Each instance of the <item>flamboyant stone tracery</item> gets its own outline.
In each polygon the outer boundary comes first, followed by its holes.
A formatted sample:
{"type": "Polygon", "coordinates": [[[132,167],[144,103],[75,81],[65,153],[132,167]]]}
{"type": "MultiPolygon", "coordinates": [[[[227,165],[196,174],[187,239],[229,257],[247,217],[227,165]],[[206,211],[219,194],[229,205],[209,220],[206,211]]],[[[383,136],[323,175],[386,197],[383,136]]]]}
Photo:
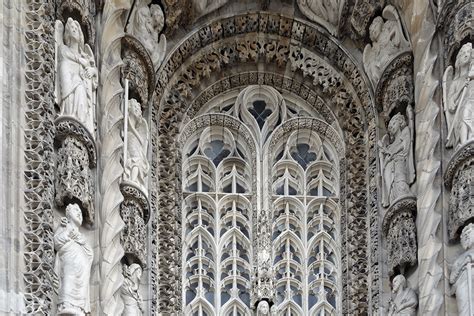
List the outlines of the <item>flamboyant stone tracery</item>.
{"type": "Polygon", "coordinates": [[[468,0],[450,1],[309,0],[205,1],[165,0],[105,0],[23,1],[17,5],[4,0],[4,66],[9,77],[24,69],[21,79],[5,80],[0,88],[5,106],[0,109],[2,133],[0,157],[8,157],[0,172],[7,207],[20,213],[7,212],[0,236],[7,249],[6,270],[12,277],[0,278],[0,313],[122,315],[436,315],[441,313],[469,315],[474,311],[472,266],[474,129],[472,87],[474,56],[472,46],[472,5],[468,0]],[[16,146],[24,151],[24,159],[16,159],[16,146]],[[10,181],[22,173],[24,180],[10,181]]]}

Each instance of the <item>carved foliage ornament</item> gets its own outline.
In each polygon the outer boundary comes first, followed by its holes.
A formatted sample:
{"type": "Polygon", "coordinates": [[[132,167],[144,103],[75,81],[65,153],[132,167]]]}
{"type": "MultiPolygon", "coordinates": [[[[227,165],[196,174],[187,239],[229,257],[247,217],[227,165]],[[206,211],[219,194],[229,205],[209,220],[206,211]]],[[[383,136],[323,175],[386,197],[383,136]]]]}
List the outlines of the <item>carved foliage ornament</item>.
{"type": "Polygon", "coordinates": [[[342,10],[344,6],[345,2],[344,0],[298,0],[297,2],[300,9],[303,14],[311,20],[315,22],[319,23],[325,27],[332,35],[337,35],[339,26],[339,22],[342,10]]]}

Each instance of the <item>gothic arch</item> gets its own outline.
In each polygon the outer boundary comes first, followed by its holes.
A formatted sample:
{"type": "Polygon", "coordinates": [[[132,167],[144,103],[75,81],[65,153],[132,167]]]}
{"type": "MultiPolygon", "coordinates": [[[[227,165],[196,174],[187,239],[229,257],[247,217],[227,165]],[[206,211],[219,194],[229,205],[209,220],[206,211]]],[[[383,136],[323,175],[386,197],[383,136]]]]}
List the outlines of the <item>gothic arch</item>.
{"type": "Polygon", "coordinates": [[[152,146],[153,158],[151,199],[157,210],[158,235],[157,240],[160,250],[158,256],[159,306],[163,313],[180,311],[181,306],[169,302],[180,302],[181,290],[181,259],[181,239],[174,236],[181,236],[181,222],[178,205],[181,198],[181,162],[175,137],[179,134],[181,126],[193,118],[210,99],[216,98],[228,91],[251,85],[268,85],[301,99],[337,131],[340,127],[347,152],[339,167],[342,175],[340,186],[341,207],[342,265],[343,294],[342,311],[351,314],[375,313],[379,305],[379,291],[381,279],[379,272],[380,257],[378,232],[380,227],[377,205],[376,166],[376,137],[377,113],[367,79],[352,57],[343,49],[341,44],[323,30],[312,24],[278,14],[253,12],[213,21],[203,26],[180,43],[168,56],[159,71],[152,113],[152,146]],[[367,274],[370,269],[372,273],[370,280],[367,274]]]}

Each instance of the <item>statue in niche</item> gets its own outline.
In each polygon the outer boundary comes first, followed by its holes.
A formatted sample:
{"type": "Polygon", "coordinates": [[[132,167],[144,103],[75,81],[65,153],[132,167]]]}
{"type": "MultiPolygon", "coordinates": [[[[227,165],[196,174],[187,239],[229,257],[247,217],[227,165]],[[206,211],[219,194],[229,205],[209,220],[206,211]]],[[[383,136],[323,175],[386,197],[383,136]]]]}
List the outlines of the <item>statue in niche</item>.
{"type": "Polygon", "coordinates": [[[60,115],[73,117],[84,125],[89,132],[94,136],[94,114],[96,101],[96,97],[95,93],[98,85],[98,73],[91,48],[88,44],[84,44],[84,36],[79,23],[71,18],[68,18],[65,28],[61,21],[56,21],[55,27],[56,49],[56,69],[57,73],[56,88],[56,96],[57,102],[60,107],[60,115]]]}
{"type": "Polygon", "coordinates": [[[404,196],[411,196],[409,185],[415,180],[415,175],[413,145],[414,137],[414,115],[411,106],[407,106],[407,114],[409,123],[408,127],[404,116],[399,113],[393,116],[388,125],[388,132],[379,143],[380,164],[383,171],[382,176],[382,205],[386,207],[390,206],[395,200],[404,196]]]}
{"type": "Polygon", "coordinates": [[[382,16],[384,17],[377,16],[373,21],[369,28],[369,36],[372,44],[367,44],[363,53],[363,63],[366,71],[374,86],[376,85],[384,70],[393,59],[397,55],[409,49],[410,45],[403,32],[402,25],[397,12],[393,6],[388,5],[384,10],[382,16]],[[383,17],[387,20],[384,22],[383,17]]]}
{"type": "Polygon", "coordinates": [[[474,138],[474,52],[472,47],[472,43],[467,43],[462,46],[457,55],[455,65],[455,69],[450,65],[446,70],[443,77],[443,95],[444,107],[448,129],[447,140],[446,147],[454,147],[461,146],[474,138]]]}
{"type": "Polygon", "coordinates": [[[142,274],[142,270],[139,264],[134,263],[129,266],[124,266],[125,279],[122,286],[121,291],[122,298],[124,302],[124,309],[122,315],[127,316],[139,316],[143,315],[142,299],[140,293],[139,294],[140,281],[142,274]]]}
{"type": "Polygon", "coordinates": [[[125,174],[125,179],[138,185],[146,192],[147,188],[147,174],[149,170],[149,164],[147,158],[148,141],[149,137],[148,125],[142,114],[140,103],[134,99],[130,99],[128,107],[128,131],[126,137],[127,146],[125,168],[124,172],[125,174]]]}
{"type": "Polygon", "coordinates": [[[388,315],[391,316],[401,315],[406,316],[415,316],[418,303],[417,295],[413,289],[407,287],[405,277],[402,275],[398,275],[394,277],[392,283],[393,287],[392,292],[394,296],[392,298],[389,303],[388,315]]]}
{"type": "Polygon", "coordinates": [[[159,68],[166,54],[166,38],[164,34],[159,35],[163,29],[165,21],[163,12],[160,6],[156,4],[149,5],[152,0],[142,0],[137,2],[132,12],[129,23],[126,31],[136,37],[144,46],[147,50],[154,65],[155,69],[159,68]]]}
{"type": "Polygon", "coordinates": [[[66,217],[61,218],[61,224],[54,235],[54,246],[57,252],[57,258],[56,271],[59,276],[60,282],[59,287],[57,315],[84,315],[90,312],[89,284],[91,268],[93,259],[93,253],[91,248],[86,242],[84,237],[78,228],[82,225],[82,213],[80,207],[76,204],[69,204],[66,208],[66,217]]]}
{"type": "Polygon", "coordinates": [[[452,270],[450,276],[450,282],[455,292],[459,315],[464,316],[470,316],[474,314],[474,223],[471,223],[466,226],[463,229],[460,237],[462,246],[465,251],[456,259],[452,267],[452,270]]]}

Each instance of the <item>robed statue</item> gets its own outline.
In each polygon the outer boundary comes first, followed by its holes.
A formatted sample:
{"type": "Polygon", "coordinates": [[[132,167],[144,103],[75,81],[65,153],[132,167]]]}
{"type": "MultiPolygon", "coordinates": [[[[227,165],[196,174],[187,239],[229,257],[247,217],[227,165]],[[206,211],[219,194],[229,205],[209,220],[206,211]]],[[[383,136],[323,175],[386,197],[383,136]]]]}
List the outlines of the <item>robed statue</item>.
{"type": "Polygon", "coordinates": [[[418,303],[417,295],[413,289],[407,287],[405,277],[402,275],[398,275],[394,277],[392,284],[393,288],[392,290],[393,296],[389,303],[388,316],[415,316],[418,303]]]}
{"type": "Polygon", "coordinates": [[[134,263],[129,266],[124,265],[124,272],[125,278],[121,289],[121,293],[124,304],[123,316],[139,316],[143,315],[143,304],[141,296],[139,290],[140,285],[140,281],[142,274],[142,270],[139,264],[134,263]]]}
{"type": "Polygon", "coordinates": [[[414,182],[415,174],[413,144],[414,140],[414,114],[411,106],[407,106],[408,125],[405,118],[402,114],[398,113],[392,117],[388,125],[388,132],[379,143],[380,164],[382,169],[382,205],[386,207],[390,206],[396,199],[406,196],[411,196],[409,185],[414,182]]]}
{"type": "Polygon", "coordinates": [[[57,73],[56,84],[56,100],[60,108],[60,115],[73,117],[82,124],[94,136],[94,116],[96,101],[96,97],[95,93],[98,85],[98,74],[93,54],[89,45],[84,43],[84,36],[79,23],[71,18],[68,19],[65,26],[58,20],[55,25],[56,53],[56,69],[57,73]]]}
{"type": "Polygon", "coordinates": [[[462,46],[457,55],[455,64],[455,68],[449,66],[445,71],[443,78],[443,94],[444,108],[448,129],[446,147],[452,147],[456,148],[474,139],[474,55],[474,51],[472,47],[472,43],[467,43],[462,46]]]}
{"type": "Polygon", "coordinates": [[[79,230],[82,223],[82,213],[80,207],[76,204],[69,204],[66,208],[66,217],[62,218],[60,226],[54,234],[54,246],[57,253],[56,273],[59,277],[59,290],[57,315],[84,315],[90,311],[89,283],[93,258],[93,253],[91,248],[87,243],[83,235],[79,230]]]}
{"type": "Polygon", "coordinates": [[[458,309],[458,315],[463,316],[470,316],[474,315],[474,223],[471,223],[463,228],[460,238],[461,238],[461,244],[464,250],[455,261],[452,267],[450,277],[450,282],[455,292],[458,309]]]}

